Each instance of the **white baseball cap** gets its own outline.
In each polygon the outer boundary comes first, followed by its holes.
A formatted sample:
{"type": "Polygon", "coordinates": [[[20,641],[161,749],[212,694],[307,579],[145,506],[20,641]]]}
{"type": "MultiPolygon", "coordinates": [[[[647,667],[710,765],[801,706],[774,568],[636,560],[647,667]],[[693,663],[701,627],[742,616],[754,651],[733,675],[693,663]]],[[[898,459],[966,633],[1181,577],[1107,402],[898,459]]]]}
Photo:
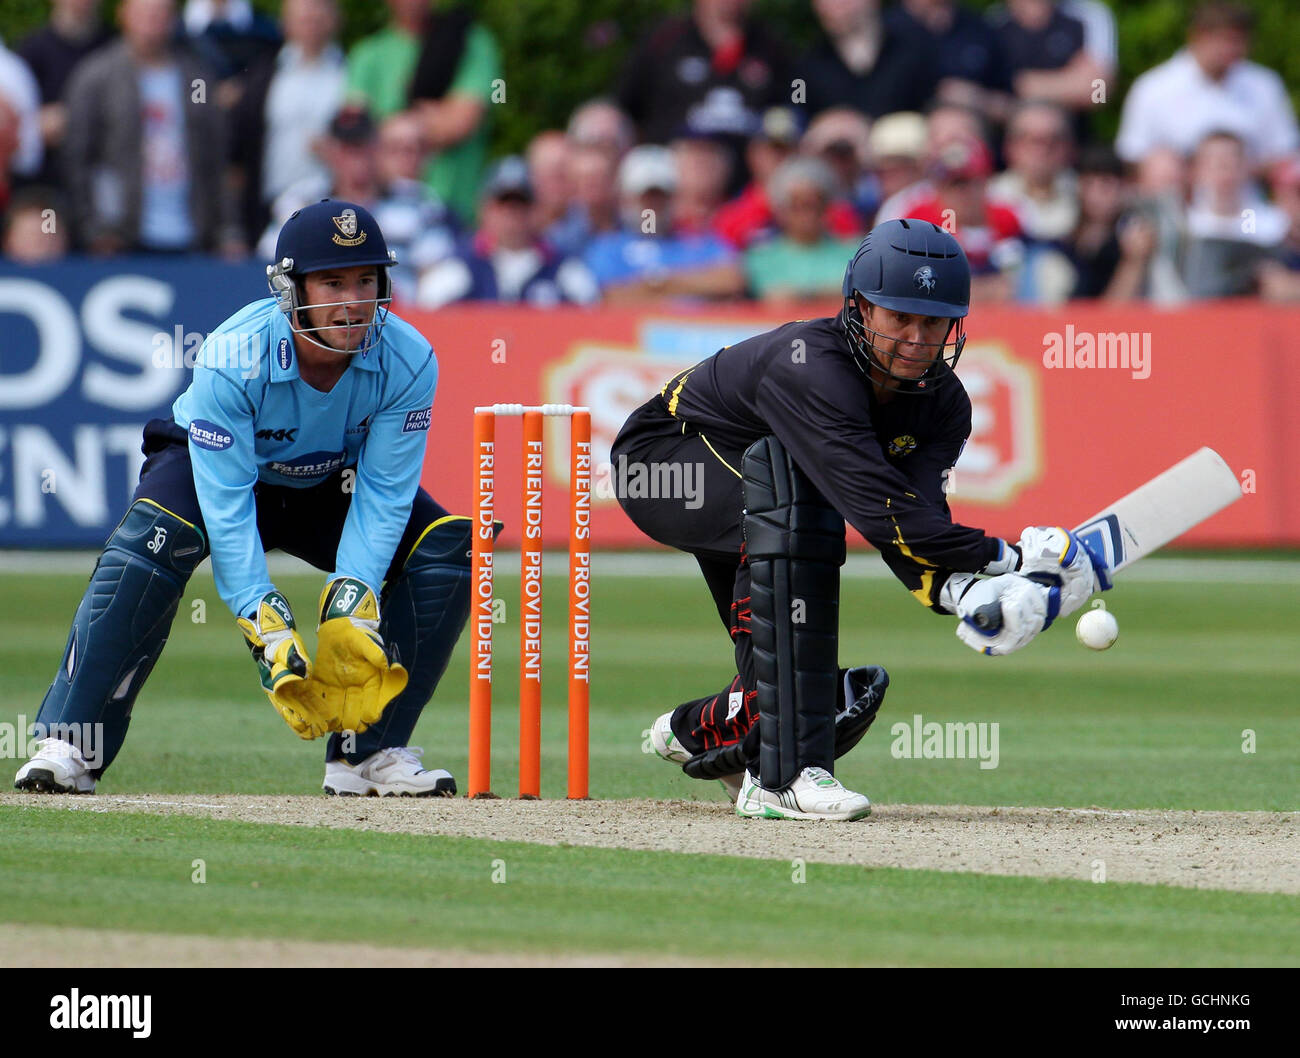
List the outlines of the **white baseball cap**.
{"type": "Polygon", "coordinates": [[[629,151],[620,165],[618,179],[620,194],[626,196],[637,196],[653,189],[661,190],[670,193],[675,190],[678,182],[677,163],[670,148],[658,145],[640,145],[629,151]]]}

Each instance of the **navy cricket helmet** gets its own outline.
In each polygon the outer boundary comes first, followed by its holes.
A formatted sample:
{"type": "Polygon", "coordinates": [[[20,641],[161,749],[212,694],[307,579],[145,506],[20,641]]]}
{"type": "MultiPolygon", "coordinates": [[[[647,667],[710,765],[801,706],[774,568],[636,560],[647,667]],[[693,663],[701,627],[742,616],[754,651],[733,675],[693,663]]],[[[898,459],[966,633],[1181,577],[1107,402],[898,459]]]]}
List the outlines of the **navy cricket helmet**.
{"type": "MultiPolygon", "coordinates": [[[[968,312],[970,296],[970,268],[965,253],[953,235],[931,222],[911,219],[885,221],[869,232],[847,266],[842,287],[846,336],[856,363],[870,379],[878,380],[895,392],[930,393],[938,387],[956,365],[966,342],[962,321],[968,312]],[[916,379],[896,374],[882,364],[874,348],[877,341],[892,339],[867,325],[857,299],[898,313],[949,318],[950,324],[943,343],[920,343],[930,346],[925,359],[933,361],[930,368],[916,379]]],[[[891,362],[903,355],[897,351],[891,357],[891,362]]]]}
{"type": "Polygon", "coordinates": [[[391,281],[387,269],[397,263],[396,254],[388,249],[382,232],[371,213],[361,205],[341,200],[323,199],[291,214],[282,227],[277,240],[275,262],[266,268],[268,283],[293,331],[323,348],[348,355],[367,352],[378,343],[391,301],[391,281]],[[376,266],[378,273],[378,296],[370,301],[307,303],[302,278],[309,273],[355,266],[376,266]],[[325,344],[314,336],[314,332],[334,329],[329,326],[303,326],[298,316],[301,311],[345,305],[372,305],[371,322],[363,342],[357,349],[341,350],[325,344]]]}

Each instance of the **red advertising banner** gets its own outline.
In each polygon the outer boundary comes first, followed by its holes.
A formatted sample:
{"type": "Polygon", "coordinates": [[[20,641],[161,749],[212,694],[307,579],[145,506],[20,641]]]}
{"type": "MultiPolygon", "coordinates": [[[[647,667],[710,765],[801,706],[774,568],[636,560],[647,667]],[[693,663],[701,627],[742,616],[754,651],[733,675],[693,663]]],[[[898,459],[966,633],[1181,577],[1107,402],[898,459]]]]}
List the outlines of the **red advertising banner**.
{"type": "MultiPolygon", "coordinates": [[[[1170,311],[1078,305],[1046,312],[1003,306],[976,310],[968,321],[968,343],[958,370],[973,403],[973,434],[951,478],[954,518],[1013,539],[1028,524],[1076,524],[1204,444],[1220,452],[1242,480],[1244,499],[1181,539],[1184,546],[1300,546],[1300,479],[1292,465],[1300,444],[1300,310],[1238,302],[1170,311]]],[[[837,305],[799,306],[785,313],[758,306],[715,310],[537,309],[477,305],[427,312],[397,310],[429,338],[438,354],[440,375],[423,481],[426,488],[452,511],[468,513],[471,503],[473,407],[496,403],[562,403],[590,406],[592,419],[592,537],[598,547],[652,546],[621,512],[610,485],[609,448],[626,417],[677,372],[733,342],[795,318],[834,313],[837,305]]],[[[518,452],[521,441],[519,418],[502,418],[498,423],[497,515],[508,525],[501,545],[517,548],[522,499],[518,452]]],[[[545,461],[547,523],[562,527],[567,487],[567,419],[547,418],[545,461]]],[[[564,546],[558,534],[546,546],[564,546]]]]}

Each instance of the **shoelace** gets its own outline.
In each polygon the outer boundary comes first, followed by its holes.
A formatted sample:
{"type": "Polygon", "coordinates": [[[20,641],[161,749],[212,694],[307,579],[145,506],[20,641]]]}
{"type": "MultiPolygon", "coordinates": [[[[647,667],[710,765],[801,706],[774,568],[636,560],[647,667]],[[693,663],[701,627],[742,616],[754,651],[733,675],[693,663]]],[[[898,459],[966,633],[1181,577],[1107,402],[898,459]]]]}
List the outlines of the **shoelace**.
{"type": "Polygon", "coordinates": [[[388,747],[378,751],[386,756],[386,760],[396,760],[414,765],[417,770],[423,770],[421,760],[423,753],[422,747],[388,747]]]}
{"type": "Polygon", "coordinates": [[[820,785],[823,780],[829,780],[830,784],[840,785],[837,779],[824,769],[819,767],[809,767],[804,770],[804,774],[808,781],[820,785]]]}
{"type": "Polygon", "coordinates": [[[89,767],[78,747],[59,739],[47,738],[37,742],[35,746],[37,751],[34,756],[44,756],[55,757],[72,760],[83,767],[89,767]]]}

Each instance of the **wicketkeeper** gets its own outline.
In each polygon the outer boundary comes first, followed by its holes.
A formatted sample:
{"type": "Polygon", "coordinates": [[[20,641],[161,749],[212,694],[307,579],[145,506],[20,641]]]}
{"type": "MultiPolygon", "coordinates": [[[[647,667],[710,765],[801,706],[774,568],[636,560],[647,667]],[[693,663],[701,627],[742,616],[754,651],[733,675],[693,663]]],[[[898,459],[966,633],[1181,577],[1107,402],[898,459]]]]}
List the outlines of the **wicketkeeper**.
{"type": "Polygon", "coordinates": [[[688,702],[659,717],[651,729],[656,751],[694,777],[722,779],[743,817],[858,819],[870,813],[868,797],[845,789],[833,775],[834,762],[861,739],[881,705],[889,679],[881,666],[838,668],[838,602],[846,520],[871,543],[914,596],[935,612],[958,615],[957,636],[984,654],[1006,654],[1022,648],[1055,618],[1075,611],[1096,589],[1110,587],[1105,572],[1072,533],[1060,528],[1027,528],[1017,545],[951,521],[944,483],[971,432],[971,403],[954,370],[963,349],[971,269],[953,236],[929,222],[898,220],[879,225],[863,241],[845,271],[842,311],[834,317],[796,321],[726,348],[674,378],[629,418],[612,448],[615,467],[693,465],[703,468],[703,503],[618,493],[623,508],[647,536],[695,555],[733,644],[738,674],[722,692],[688,702]]]}
{"type": "Polygon", "coordinates": [[[291,215],[279,233],[275,263],[266,269],[273,297],[247,305],[206,338],[190,387],[174,401],[172,419],[151,421],[144,430],[145,463],[131,505],[101,554],[75,617],[61,663],[36,720],[36,735],[57,730],[16,774],[17,788],[41,792],[91,793],[123,744],[133,704],[160,655],[190,575],[210,554],[218,592],[235,617],[270,702],[300,738],[328,735],[324,789],[331,794],[453,795],[456,782],[446,770],[426,770],[408,741],[447,664],[468,615],[470,519],[450,514],[418,486],[437,379],[437,362],[427,339],[389,310],[391,254],[374,219],[361,205],[326,199],[291,215]],[[288,602],[270,580],[265,552],[282,549],[328,573],[320,598],[317,653],[312,660],[288,602]],[[100,724],[99,747],[88,762],[80,734],[100,724]]]}

